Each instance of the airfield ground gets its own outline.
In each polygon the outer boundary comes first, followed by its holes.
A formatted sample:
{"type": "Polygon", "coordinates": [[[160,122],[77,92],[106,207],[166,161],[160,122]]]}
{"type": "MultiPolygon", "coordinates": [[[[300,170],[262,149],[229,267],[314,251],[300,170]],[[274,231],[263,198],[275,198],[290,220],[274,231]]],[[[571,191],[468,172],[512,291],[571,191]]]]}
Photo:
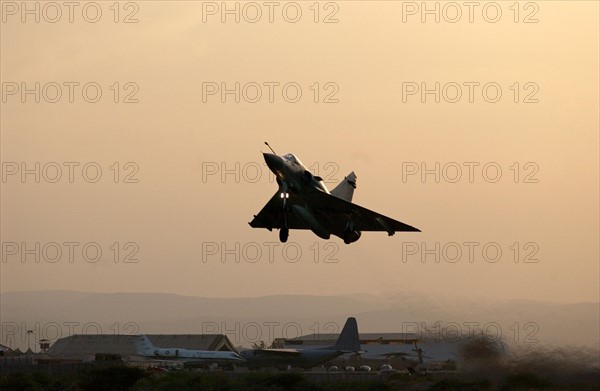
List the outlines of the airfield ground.
{"type": "Polygon", "coordinates": [[[95,391],[116,390],[148,391],[159,390],[212,390],[217,391],[240,390],[268,390],[272,391],[287,390],[358,390],[362,391],[373,390],[391,391],[396,390],[579,390],[600,390],[600,374],[597,369],[561,373],[560,369],[547,373],[541,373],[524,369],[514,370],[495,368],[490,370],[445,372],[410,375],[406,373],[380,372],[361,373],[293,372],[195,372],[182,371],[159,373],[150,373],[141,369],[123,366],[89,368],[77,372],[58,374],[52,374],[48,372],[0,374],[0,390],[91,390],[95,391]]]}

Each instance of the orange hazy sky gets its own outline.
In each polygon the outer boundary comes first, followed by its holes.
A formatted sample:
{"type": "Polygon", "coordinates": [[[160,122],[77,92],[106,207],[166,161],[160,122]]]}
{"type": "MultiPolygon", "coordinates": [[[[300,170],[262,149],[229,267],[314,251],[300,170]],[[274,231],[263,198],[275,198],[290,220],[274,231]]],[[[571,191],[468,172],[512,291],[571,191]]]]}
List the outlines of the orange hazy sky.
{"type": "Polygon", "coordinates": [[[159,292],[218,297],[299,294],[385,293],[406,290],[498,299],[518,298],[564,302],[599,301],[599,3],[591,1],[481,2],[470,8],[462,3],[422,2],[365,1],[248,3],[185,1],[157,1],[80,3],[71,9],[42,2],[2,2],[1,36],[1,234],[2,238],[1,291],[61,289],[107,292],[122,291],[159,292]],[[331,188],[352,170],[359,178],[353,202],[422,229],[422,233],[363,233],[361,240],[348,246],[336,237],[324,242],[309,231],[292,231],[287,246],[278,243],[277,233],[250,228],[247,224],[277,189],[261,157],[267,139],[279,154],[293,152],[331,188]]]}

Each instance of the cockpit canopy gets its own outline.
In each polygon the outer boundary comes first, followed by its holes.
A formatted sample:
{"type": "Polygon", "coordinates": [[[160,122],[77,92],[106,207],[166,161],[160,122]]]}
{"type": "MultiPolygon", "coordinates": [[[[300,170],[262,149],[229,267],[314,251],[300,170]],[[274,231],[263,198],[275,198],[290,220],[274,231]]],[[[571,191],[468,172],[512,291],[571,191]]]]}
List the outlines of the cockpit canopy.
{"type": "Polygon", "coordinates": [[[288,154],[283,155],[284,158],[292,162],[301,166],[303,166],[302,162],[294,155],[292,153],[288,153],[288,154]]]}

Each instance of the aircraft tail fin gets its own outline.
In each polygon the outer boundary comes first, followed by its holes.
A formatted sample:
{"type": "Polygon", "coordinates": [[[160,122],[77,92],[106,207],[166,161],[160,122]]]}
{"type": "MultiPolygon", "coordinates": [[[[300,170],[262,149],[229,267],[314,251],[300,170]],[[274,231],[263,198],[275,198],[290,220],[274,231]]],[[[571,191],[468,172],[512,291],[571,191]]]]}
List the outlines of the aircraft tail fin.
{"type": "Polygon", "coordinates": [[[332,348],[336,350],[351,351],[360,351],[360,343],[357,322],[354,317],[349,317],[346,322],[338,339],[336,343],[332,348]]]}
{"type": "Polygon", "coordinates": [[[346,176],[330,193],[336,197],[341,198],[351,203],[352,199],[354,190],[356,187],[356,180],[357,178],[354,172],[352,172],[346,176]]]}
{"type": "Polygon", "coordinates": [[[149,356],[154,355],[154,350],[156,349],[155,347],[146,335],[140,335],[138,340],[136,344],[137,353],[145,356],[149,356]]]}

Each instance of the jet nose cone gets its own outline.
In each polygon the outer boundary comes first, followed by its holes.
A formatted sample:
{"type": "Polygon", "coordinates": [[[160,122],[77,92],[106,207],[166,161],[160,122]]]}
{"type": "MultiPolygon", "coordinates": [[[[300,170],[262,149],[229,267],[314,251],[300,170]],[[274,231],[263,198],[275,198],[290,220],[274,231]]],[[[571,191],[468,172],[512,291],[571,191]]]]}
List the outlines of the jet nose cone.
{"type": "Polygon", "coordinates": [[[281,163],[282,159],[278,156],[274,154],[268,153],[263,153],[264,158],[266,163],[269,168],[273,171],[278,167],[282,164],[281,163]]]}
{"type": "Polygon", "coordinates": [[[241,359],[245,361],[251,356],[250,351],[241,351],[239,355],[241,359]]]}

